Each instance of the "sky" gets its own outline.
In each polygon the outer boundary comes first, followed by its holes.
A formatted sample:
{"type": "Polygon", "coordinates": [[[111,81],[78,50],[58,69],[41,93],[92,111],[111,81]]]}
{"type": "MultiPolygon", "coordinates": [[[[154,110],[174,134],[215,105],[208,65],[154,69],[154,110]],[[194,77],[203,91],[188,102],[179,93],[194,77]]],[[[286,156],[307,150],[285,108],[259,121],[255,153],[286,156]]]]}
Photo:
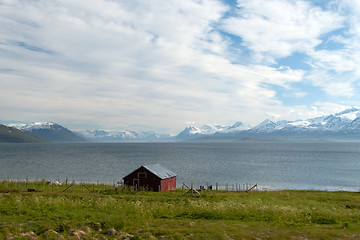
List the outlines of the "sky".
{"type": "Polygon", "coordinates": [[[25,0],[0,0],[0,119],[1,123],[52,121],[71,129],[151,130],[176,133],[190,125],[218,124],[226,126],[240,121],[254,126],[266,119],[277,120],[289,120],[304,119],[335,113],[360,104],[360,1],[346,0],[164,0],[25,0]]]}

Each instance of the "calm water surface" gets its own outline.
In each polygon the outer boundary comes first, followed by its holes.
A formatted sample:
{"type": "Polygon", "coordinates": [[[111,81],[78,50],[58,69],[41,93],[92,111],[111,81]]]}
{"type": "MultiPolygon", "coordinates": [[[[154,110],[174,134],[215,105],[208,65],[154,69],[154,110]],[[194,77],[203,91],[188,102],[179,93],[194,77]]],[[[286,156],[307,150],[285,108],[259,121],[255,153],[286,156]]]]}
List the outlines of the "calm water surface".
{"type": "Polygon", "coordinates": [[[240,142],[213,143],[187,142],[185,143],[96,143],[74,144],[0,144],[0,179],[62,179],[69,178],[77,181],[102,182],[111,182],[120,180],[129,173],[142,165],[159,163],[178,174],[177,181],[179,186],[184,182],[198,184],[232,184],[257,183],[260,188],[273,189],[303,189],[360,191],[360,143],[348,142],[240,142]]]}

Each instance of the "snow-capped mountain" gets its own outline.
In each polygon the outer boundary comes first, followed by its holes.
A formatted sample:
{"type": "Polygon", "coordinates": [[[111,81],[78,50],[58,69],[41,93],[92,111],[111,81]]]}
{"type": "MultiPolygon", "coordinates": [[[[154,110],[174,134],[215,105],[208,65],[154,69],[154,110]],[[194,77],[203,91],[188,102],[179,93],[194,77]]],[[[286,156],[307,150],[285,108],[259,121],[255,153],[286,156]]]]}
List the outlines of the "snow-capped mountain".
{"type": "Polygon", "coordinates": [[[253,128],[249,130],[249,133],[275,133],[284,132],[291,133],[289,132],[316,133],[320,132],[325,133],[339,133],[360,132],[360,109],[355,108],[351,108],[339,113],[333,114],[326,116],[308,119],[307,120],[285,121],[281,121],[273,122],[269,120],[266,120],[253,128]]]}
{"type": "Polygon", "coordinates": [[[250,130],[250,131],[259,132],[269,132],[273,131],[278,128],[278,126],[279,124],[272,121],[268,119],[265,120],[256,126],[251,129],[250,130]]]}
{"type": "Polygon", "coordinates": [[[62,127],[62,126],[52,122],[35,122],[27,124],[21,123],[7,124],[7,126],[16,128],[23,131],[30,131],[38,129],[61,129],[65,127],[62,127]]]}
{"type": "Polygon", "coordinates": [[[226,127],[225,132],[231,132],[242,131],[250,129],[252,127],[248,124],[246,124],[241,122],[237,122],[232,125],[233,126],[226,127]]]}
{"type": "Polygon", "coordinates": [[[77,130],[76,133],[81,136],[90,141],[95,142],[120,142],[137,141],[135,142],[142,141],[162,141],[167,140],[172,136],[169,134],[158,134],[154,132],[151,131],[147,132],[141,132],[126,130],[116,131],[118,130],[104,130],[98,129],[96,130],[77,130]]]}
{"type": "Polygon", "coordinates": [[[51,122],[32,122],[34,123],[26,124],[8,124],[7,126],[16,128],[20,130],[33,136],[41,137],[41,138],[54,142],[85,142],[86,140],[70,131],[70,130],[58,124],[51,122]]]}
{"type": "Polygon", "coordinates": [[[328,135],[338,135],[349,136],[359,134],[360,136],[360,109],[356,108],[353,108],[334,114],[303,120],[290,121],[284,120],[274,122],[268,119],[264,121],[252,128],[248,125],[238,122],[231,126],[224,127],[217,125],[204,125],[203,127],[199,128],[192,126],[185,128],[177,137],[177,139],[190,139],[207,136],[252,136],[283,136],[294,136],[298,135],[305,136],[314,136],[319,135],[323,136],[328,135]]]}
{"type": "Polygon", "coordinates": [[[47,142],[46,140],[41,138],[32,136],[18,129],[13,127],[9,127],[2,124],[0,124],[0,143],[40,143],[47,142]]]}
{"type": "Polygon", "coordinates": [[[175,137],[178,139],[186,139],[200,137],[203,135],[204,135],[200,129],[194,126],[191,126],[187,127],[175,137]]]}
{"type": "Polygon", "coordinates": [[[236,123],[230,126],[212,125],[208,124],[198,128],[195,126],[191,126],[187,127],[175,137],[178,139],[187,139],[199,137],[204,136],[208,136],[216,134],[232,134],[238,132],[247,130],[251,128],[250,125],[242,123],[243,122],[236,122],[236,123]]]}

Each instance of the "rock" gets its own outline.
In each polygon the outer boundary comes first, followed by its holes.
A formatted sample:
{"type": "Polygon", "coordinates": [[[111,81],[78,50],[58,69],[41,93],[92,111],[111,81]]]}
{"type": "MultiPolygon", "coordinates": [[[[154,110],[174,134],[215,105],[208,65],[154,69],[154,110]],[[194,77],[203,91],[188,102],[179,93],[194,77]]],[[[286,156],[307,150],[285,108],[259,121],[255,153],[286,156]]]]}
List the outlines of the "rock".
{"type": "Polygon", "coordinates": [[[76,239],[81,239],[87,234],[85,232],[81,230],[78,230],[76,231],[72,234],[76,239]]]}
{"type": "Polygon", "coordinates": [[[120,232],[119,235],[121,238],[130,238],[134,237],[134,236],[128,233],[124,232],[120,232]]]}
{"type": "Polygon", "coordinates": [[[113,228],[107,230],[107,234],[108,236],[112,236],[116,234],[116,230],[113,228]]]}
{"type": "Polygon", "coordinates": [[[93,224],[93,227],[95,231],[100,232],[102,231],[101,226],[101,224],[97,222],[93,224]]]}
{"type": "Polygon", "coordinates": [[[36,234],[32,231],[24,233],[23,234],[22,232],[21,237],[27,238],[33,240],[37,239],[36,234]]]}
{"type": "Polygon", "coordinates": [[[42,234],[43,238],[46,239],[55,239],[57,237],[58,233],[56,231],[52,230],[48,230],[42,234]]]}

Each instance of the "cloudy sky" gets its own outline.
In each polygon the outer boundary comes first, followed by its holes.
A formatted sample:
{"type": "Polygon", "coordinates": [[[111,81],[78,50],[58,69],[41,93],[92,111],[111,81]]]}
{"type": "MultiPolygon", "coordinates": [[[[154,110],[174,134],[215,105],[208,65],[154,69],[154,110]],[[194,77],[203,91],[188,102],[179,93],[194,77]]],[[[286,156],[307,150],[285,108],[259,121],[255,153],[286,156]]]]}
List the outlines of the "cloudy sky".
{"type": "Polygon", "coordinates": [[[138,129],[177,132],[189,125],[217,124],[230,125],[238,120],[254,126],[265,119],[277,120],[284,119],[291,120],[308,118],[337,112],[360,104],[360,1],[348,0],[252,0],[227,1],[223,0],[129,0],[0,0],[0,119],[1,123],[20,122],[53,121],[71,129],[138,129]]]}

